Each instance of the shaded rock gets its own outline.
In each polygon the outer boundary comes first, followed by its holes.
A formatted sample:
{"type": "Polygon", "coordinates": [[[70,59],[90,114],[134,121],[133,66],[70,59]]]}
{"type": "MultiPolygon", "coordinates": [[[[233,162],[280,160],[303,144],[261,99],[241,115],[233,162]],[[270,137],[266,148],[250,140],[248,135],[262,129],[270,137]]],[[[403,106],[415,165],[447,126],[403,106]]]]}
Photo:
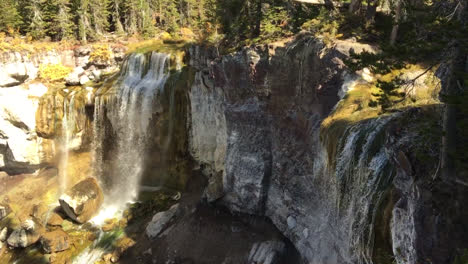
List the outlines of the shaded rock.
{"type": "Polygon", "coordinates": [[[263,242],[254,244],[250,251],[247,264],[255,264],[259,263],[264,264],[279,264],[284,254],[285,256],[286,246],[283,242],[279,241],[267,241],[263,242]]]}
{"type": "Polygon", "coordinates": [[[84,223],[91,219],[91,217],[97,213],[103,201],[103,195],[102,191],[97,182],[95,178],[87,178],[77,184],[64,194],[60,197],[59,201],[64,212],[73,220],[79,223],[84,223]]]}
{"type": "Polygon", "coordinates": [[[36,243],[45,232],[45,228],[35,219],[29,219],[22,223],[21,228],[17,229],[12,232],[7,240],[8,245],[11,247],[16,247],[24,248],[36,243]]]}
{"type": "Polygon", "coordinates": [[[175,203],[168,211],[160,212],[153,216],[152,220],[151,221],[146,228],[146,234],[150,239],[154,239],[155,238],[166,228],[167,228],[170,222],[176,215],[178,211],[179,205],[175,203]]]}
{"type": "Polygon", "coordinates": [[[41,241],[42,249],[47,253],[51,253],[60,252],[66,250],[70,247],[69,238],[68,234],[63,231],[64,230],[59,230],[61,229],[46,233],[41,237],[41,241]]]}
{"type": "Polygon", "coordinates": [[[0,242],[5,242],[7,240],[8,234],[8,229],[9,228],[5,227],[1,230],[0,235],[0,242]]]}

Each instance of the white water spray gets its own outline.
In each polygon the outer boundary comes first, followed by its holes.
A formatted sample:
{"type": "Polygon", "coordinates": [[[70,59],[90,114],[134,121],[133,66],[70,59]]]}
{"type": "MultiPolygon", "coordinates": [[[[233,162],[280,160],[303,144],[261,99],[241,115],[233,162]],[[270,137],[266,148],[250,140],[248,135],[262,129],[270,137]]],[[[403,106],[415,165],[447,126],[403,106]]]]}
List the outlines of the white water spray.
{"type": "Polygon", "coordinates": [[[149,136],[149,124],[154,113],[155,97],[162,93],[169,74],[168,69],[169,55],[155,52],[148,56],[141,54],[131,54],[124,64],[119,78],[116,84],[115,94],[110,95],[106,98],[102,96],[95,99],[94,125],[94,171],[96,176],[101,182],[105,192],[104,208],[94,220],[96,224],[114,216],[137,198],[144,166],[144,161],[151,138],[149,136]],[[106,160],[104,158],[105,139],[108,135],[105,127],[110,125],[111,127],[114,145],[106,160]]]}

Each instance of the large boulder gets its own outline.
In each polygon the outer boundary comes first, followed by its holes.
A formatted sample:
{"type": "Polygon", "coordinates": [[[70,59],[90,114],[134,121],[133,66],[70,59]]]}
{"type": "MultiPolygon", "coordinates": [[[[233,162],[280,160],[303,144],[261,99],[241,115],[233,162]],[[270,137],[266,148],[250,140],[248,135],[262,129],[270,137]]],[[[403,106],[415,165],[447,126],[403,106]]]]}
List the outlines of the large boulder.
{"type": "Polygon", "coordinates": [[[87,178],[74,186],[68,191],[60,197],[59,201],[62,208],[69,218],[79,223],[84,223],[91,219],[98,211],[102,204],[103,200],[103,193],[98,183],[95,178],[87,178]]]}
{"type": "Polygon", "coordinates": [[[66,250],[70,247],[69,238],[68,234],[62,230],[60,229],[54,231],[46,233],[41,237],[41,245],[44,252],[51,254],[50,253],[60,252],[66,250]]]}
{"type": "Polygon", "coordinates": [[[24,248],[29,246],[39,241],[40,237],[45,233],[45,229],[40,223],[37,219],[31,218],[22,223],[21,227],[13,231],[8,238],[7,242],[10,247],[20,248],[24,248]]]}
{"type": "Polygon", "coordinates": [[[171,221],[176,215],[180,206],[177,204],[171,207],[168,211],[160,212],[153,216],[152,220],[151,221],[148,225],[146,229],[146,235],[151,239],[153,239],[159,236],[159,235],[164,229],[168,227],[171,221]]]}

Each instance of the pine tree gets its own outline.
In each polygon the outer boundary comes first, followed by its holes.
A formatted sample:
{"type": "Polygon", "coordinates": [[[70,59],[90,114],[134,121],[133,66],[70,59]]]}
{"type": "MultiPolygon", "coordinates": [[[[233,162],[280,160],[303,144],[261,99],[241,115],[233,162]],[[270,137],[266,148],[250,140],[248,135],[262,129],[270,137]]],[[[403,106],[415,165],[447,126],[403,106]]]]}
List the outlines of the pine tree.
{"type": "Polygon", "coordinates": [[[16,1],[14,0],[1,0],[0,3],[0,31],[7,32],[11,29],[18,29],[19,27],[22,23],[22,19],[18,11],[16,1]]]}
{"type": "Polygon", "coordinates": [[[46,24],[43,18],[43,13],[42,9],[43,1],[41,0],[22,0],[18,2],[21,8],[19,10],[23,18],[23,24],[21,28],[21,32],[30,36],[34,39],[44,39],[46,32],[46,24]]]}
{"type": "Polygon", "coordinates": [[[69,0],[50,0],[45,3],[44,8],[44,19],[46,23],[47,34],[51,37],[56,40],[69,39],[73,37],[73,29],[72,16],[70,13],[70,5],[69,0]]]}
{"type": "Polygon", "coordinates": [[[109,0],[100,0],[98,1],[93,1],[89,2],[89,12],[91,19],[91,23],[93,26],[93,33],[98,36],[103,35],[109,28],[109,26],[108,17],[110,13],[108,9],[109,4],[109,0]]]}
{"type": "Polygon", "coordinates": [[[122,17],[121,18],[122,1],[120,0],[112,0],[111,2],[110,0],[109,8],[112,20],[112,22],[114,29],[117,34],[122,34],[124,33],[124,29],[121,21],[122,17]]]}
{"type": "Polygon", "coordinates": [[[77,15],[76,19],[78,23],[78,29],[77,31],[78,35],[78,39],[83,43],[87,43],[88,39],[88,37],[90,34],[90,21],[88,9],[89,9],[89,0],[73,0],[73,9],[76,15],[77,15]]]}

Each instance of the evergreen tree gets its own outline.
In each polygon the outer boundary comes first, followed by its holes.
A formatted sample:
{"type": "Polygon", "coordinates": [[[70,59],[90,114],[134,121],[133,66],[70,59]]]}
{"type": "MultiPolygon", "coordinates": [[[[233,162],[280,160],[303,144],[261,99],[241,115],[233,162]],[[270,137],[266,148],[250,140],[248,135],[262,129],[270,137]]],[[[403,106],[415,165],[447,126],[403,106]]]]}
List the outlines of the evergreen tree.
{"type": "Polygon", "coordinates": [[[111,16],[112,23],[115,31],[118,34],[122,34],[124,33],[124,29],[121,21],[122,17],[121,18],[122,1],[120,0],[112,0],[111,2],[110,0],[109,8],[111,16]]]}
{"type": "Polygon", "coordinates": [[[44,15],[42,10],[43,0],[22,0],[19,2],[21,7],[20,11],[21,15],[24,19],[21,31],[26,34],[30,35],[34,39],[44,39],[46,32],[46,24],[43,17],[44,15]]]}
{"type": "Polygon", "coordinates": [[[0,3],[0,31],[7,32],[11,29],[17,30],[19,27],[22,23],[22,19],[18,11],[16,1],[14,0],[1,0],[0,3]]]}
{"type": "Polygon", "coordinates": [[[102,35],[109,29],[109,25],[108,18],[110,13],[108,9],[109,4],[109,0],[101,0],[97,1],[90,1],[88,6],[93,30],[92,31],[93,35],[97,35],[98,36],[102,35]]]}
{"type": "MultiPolygon", "coordinates": [[[[69,0],[50,0],[44,3],[43,16],[46,23],[47,34],[51,37],[56,40],[69,39],[73,37],[73,28],[72,17],[70,13],[70,5],[69,0]]],[[[37,21],[40,21],[38,17],[37,21]]]]}

